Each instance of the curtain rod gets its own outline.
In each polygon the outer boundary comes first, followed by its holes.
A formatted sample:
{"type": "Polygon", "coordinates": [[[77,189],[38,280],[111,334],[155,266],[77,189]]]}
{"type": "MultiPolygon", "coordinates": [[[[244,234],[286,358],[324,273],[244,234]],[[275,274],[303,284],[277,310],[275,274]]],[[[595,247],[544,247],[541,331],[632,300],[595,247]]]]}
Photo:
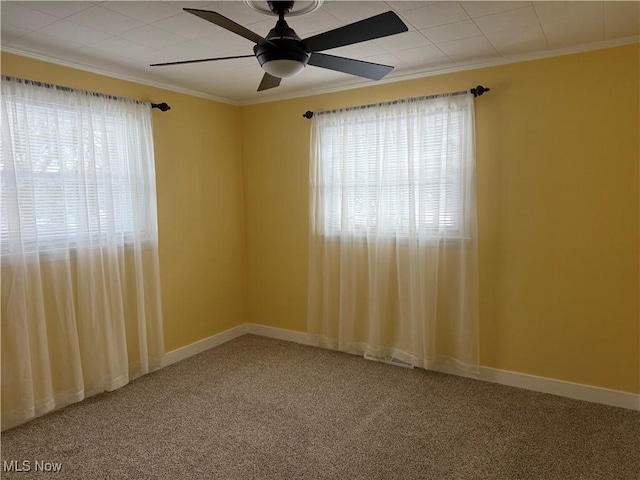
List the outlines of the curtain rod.
{"type": "MultiPolygon", "coordinates": [[[[414,97],[413,100],[418,100],[438,98],[438,97],[459,95],[469,93],[473,94],[474,97],[478,97],[486,92],[490,91],[490,88],[479,85],[474,88],[467,90],[460,91],[449,93],[439,94],[421,97],[414,97]]],[[[338,111],[336,110],[332,110],[328,111],[318,112],[308,111],[301,115],[305,118],[310,119],[316,114],[320,115],[323,114],[338,111]]],[[[358,108],[366,108],[375,106],[380,105],[389,105],[397,103],[409,99],[403,99],[389,102],[385,102],[377,104],[370,104],[357,107],[358,108]]]]}
{"type": "Polygon", "coordinates": [[[151,103],[125,97],[120,97],[102,93],[78,89],[73,88],[26,79],[4,75],[2,75],[2,79],[8,81],[15,81],[28,83],[35,86],[54,89],[69,92],[81,92],[93,96],[117,100],[133,101],[142,104],[150,104],[152,108],[156,108],[163,112],[172,109],[167,103],[151,103]]]}

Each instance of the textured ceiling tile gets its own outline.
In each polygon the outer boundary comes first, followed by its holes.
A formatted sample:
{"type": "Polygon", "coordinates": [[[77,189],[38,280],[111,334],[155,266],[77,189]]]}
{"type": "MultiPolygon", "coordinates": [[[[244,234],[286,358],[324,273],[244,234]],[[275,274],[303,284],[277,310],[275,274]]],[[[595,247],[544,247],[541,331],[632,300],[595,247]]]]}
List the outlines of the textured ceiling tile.
{"type": "Polygon", "coordinates": [[[184,12],[179,15],[164,19],[153,23],[153,25],[159,28],[190,39],[196,39],[208,36],[220,30],[220,28],[215,25],[205,21],[189,13],[184,12]]]}
{"type": "Polygon", "coordinates": [[[10,25],[30,31],[36,30],[59,20],[59,17],[53,16],[24,6],[13,2],[1,1],[0,5],[3,28],[7,18],[9,21],[10,25]]]}
{"type": "Polygon", "coordinates": [[[169,57],[173,58],[177,61],[207,58],[214,58],[219,56],[217,51],[210,46],[212,45],[206,45],[200,42],[192,41],[187,41],[164,49],[164,51],[169,57]]]}
{"type": "Polygon", "coordinates": [[[101,6],[145,23],[152,23],[170,17],[178,15],[182,12],[182,9],[168,3],[160,1],[109,1],[101,3],[101,6]]]}
{"type": "Polygon", "coordinates": [[[431,27],[447,24],[459,22],[470,18],[461,6],[456,2],[443,2],[412,10],[403,14],[403,17],[414,27],[419,30],[431,27]]]}
{"type": "Polygon", "coordinates": [[[525,27],[511,30],[506,30],[485,35],[497,51],[502,55],[518,55],[543,51],[548,49],[547,41],[541,28],[539,25],[525,27]]]}
{"type": "Polygon", "coordinates": [[[389,7],[398,12],[402,12],[435,4],[441,2],[435,1],[389,1],[386,2],[389,7]]]}
{"type": "Polygon", "coordinates": [[[103,40],[110,36],[108,33],[100,31],[65,20],[61,20],[38,30],[42,33],[80,43],[86,45],[90,45],[103,40]]]}
{"type": "Polygon", "coordinates": [[[459,3],[471,17],[475,18],[507,11],[528,7],[531,7],[531,1],[464,1],[459,3]]]}
{"type": "Polygon", "coordinates": [[[31,32],[29,30],[25,29],[13,26],[14,25],[3,25],[0,31],[0,43],[7,45],[13,41],[31,32]]]}
{"type": "Polygon", "coordinates": [[[128,40],[136,42],[149,47],[159,49],[168,47],[186,41],[187,39],[183,37],[161,29],[152,25],[147,25],[120,35],[128,40]]]}
{"type": "Polygon", "coordinates": [[[272,18],[274,25],[277,18],[257,12],[248,7],[244,2],[232,1],[222,1],[220,2],[212,2],[203,7],[199,7],[202,9],[216,12],[230,19],[235,22],[244,26],[250,25],[254,23],[259,22],[268,18],[272,18]]]}
{"type": "Polygon", "coordinates": [[[389,10],[389,7],[383,2],[372,2],[364,8],[362,2],[354,1],[334,1],[323,4],[323,9],[336,18],[340,20],[345,24],[352,23],[367,18],[367,17],[383,13],[389,10]]]}
{"type": "Polygon", "coordinates": [[[636,1],[628,1],[624,2],[604,2],[604,19],[605,39],[609,40],[614,39],[640,35],[640,2],[636,1]]]}
{"type": "Polygon", "coordinates": [[[166,2],[180,9],[186,8],[203,9],[210,9],[205,7],[211,6],[213,3],[217,3],[219,2],[203,1],[187,1],[182,0],[178,1],[174,1],[166,2]]]}
{"type": "Polygon", "coordinates": [[[81,48],[83,44],[67,39],[65,39],[48,35],[41,33],[35,32],[21,37],[13,42],[13,46],[25,49],[27,51],[37,52],[44,55],[57,55],[66,54],[74,50],[81,48]]]}
{"type": "Polygon", "coordinates": [[[433,45],[423,47],[399,51],[395,53],[396,56],[406,63],[413,64],[424,61],[430,61],[446,59],[447,55],[437,47],[433,45]]]}
{"type": "Polygon", "coordinates": [[[95,6],[68,17],[67,20],[83,26],[116,35],[138,28],[144,25],[143,23],[130,17],[122,15],[100,6],[95,6]]]}
{"type": "Polygon", "coordinates": [[[533,2],[536,12],[548,43],[551,48],[561,48],[604,41],[604,2],[600,1],[589,2],[579,1],[577,2],[533,2]]]}
{"type": "Polygon", "coordinates": [[[604,2],[600,1],[537,1],[533,2],[537,15],[542,23],[549,21],[577,21],[581,18],[595,18],[603,20],[604,2]]]}
{"type": "Polygon", "coordinates": [[[466,21],[449,24],[430,28],[419,31],[432,42],[435,43],[439,43],[482,35],[482,33],[473,20],[466,20],[466,21]]]}
{"type": "Polygon", "coordinates": [[[454,59],[467,59],[476,57],[483,58],[494,55],[497,53],[488,40],[483,36],[478,36],[476,37],[468,38],[442,43],[437,45],[445,54],[454,59]]]}
{"type": "Polygon", "coordinates": [[[475,22],[484,34],[498,32],[508,30],[514,30],[518,28],[522,28],[534,25],[538,25],[539,21],[534,8],[530,7],[489,15],[474,19],[475,22]]]}
{"type": "Polygon", "coordinates": [[[153,49],[117,36],[111,36],[106,39],[93,44],[94,49],[95,48],[124,58],[137,55],[149,54],[153,49]]]}
{"type": "Polygon", "coordinates": [[[30,1],[26,2],[15,2],[32,9],[60,18],[64,18],[84,10],[93,6],[92,2],[80,1],[30,1]]]}

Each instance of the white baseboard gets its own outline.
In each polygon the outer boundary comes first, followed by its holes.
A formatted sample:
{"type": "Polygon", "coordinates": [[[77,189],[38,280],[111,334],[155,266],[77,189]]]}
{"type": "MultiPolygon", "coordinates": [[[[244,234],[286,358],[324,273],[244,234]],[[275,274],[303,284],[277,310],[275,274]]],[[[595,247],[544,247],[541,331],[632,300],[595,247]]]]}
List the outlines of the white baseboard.
{"type": "MultiPolygon", "coordinates": [[[[631,393],[553,379],[481,366],[478,374],[467,373],[454,368],[445,367],[433,369],[442,373],[451,374],[504,385],[596,403],[640,411],[640,395],[631,393]]],[[[314,345],[306,333],[256,324],[246,323],[173,351],[167,353],[162,366],[166,366],[224,343],[245,334],[250,334],[308,345],[314,345]]]]}
{"type": "Polygon", "coordinates": [[[307,334],[303,332],[294,331],[286,329],[255,324],[245,324],[248,328],[247,333],[265,337],[293,342],[306,345],[312,345],[307,334]]]}
{"type": "Polygon", "coordinates": [[[481,366],[479,374],[467,373],[459,370],[446,368],[435,368],[436,371],[519,388],[591,402],[640,411],[640,395],[631,393],[554,379],[481,366]]]}
{"type": "Polygon", "coordinates": [[[235,327],[198,341],[194,343],[166,353],[163,360],[163,367],[170,365],[220,345],[248,333],[247,323],[242,325],[235,327]]]}

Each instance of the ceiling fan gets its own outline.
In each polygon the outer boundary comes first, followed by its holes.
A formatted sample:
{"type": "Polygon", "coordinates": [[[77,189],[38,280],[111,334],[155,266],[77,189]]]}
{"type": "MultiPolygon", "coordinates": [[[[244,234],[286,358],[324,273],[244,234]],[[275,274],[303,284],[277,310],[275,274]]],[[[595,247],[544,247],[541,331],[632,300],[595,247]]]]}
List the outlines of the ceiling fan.
{"type": "Polygon", "coordinates": [[[363,77],[374,80],[380,80],[395,67],[321,53],[322,51],[405,32],[409,29],[394,12],[390,11],[301,40],[285,21],[285,15],[291,11],[295,2],[291,1],[268,1],[269,9],[280,18],[265,38],[216,12],[189,8],[183,8],[188,12],[245,38],[257,44],[253,47],[254,55],[245,55],[180,61],[154,64],[149,66],[165,66],[241,58],[256,57],[265,72],[257,91],[262,91],[279,86],[282,78],[290,77],[299,73],[308,65],[320,67],[363,77]]]}

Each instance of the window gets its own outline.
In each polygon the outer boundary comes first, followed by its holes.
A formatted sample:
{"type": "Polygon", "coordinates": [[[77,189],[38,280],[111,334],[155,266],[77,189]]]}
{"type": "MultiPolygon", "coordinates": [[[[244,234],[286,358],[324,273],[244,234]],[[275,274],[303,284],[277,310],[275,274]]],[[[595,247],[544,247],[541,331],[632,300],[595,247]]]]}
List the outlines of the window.
{"type": "Polygon", "coordinates": [[[475,371],[478,363],[477,248],[474,159],[473,101],[472,94],[453,94],[328,112],[314,116],[311,135],[310,176],[310,220],[307,330],[314,344],[365,355],[383,361],[398,359],[415,366],[431,368],[441,363],[475,371]]]}
{"type": "Polygon", "coordinates": [[[17,229],[23,249],[31,253],[72,248],[78,244],[103,245],[110,236],[123,245],[136,237],[143,239],[148,235],[148,212],[153,204],[145,175],[150,167],[143,164],[154,160],[150,151],[150,115],[147,106],[131,101],[92,96],[84,93],[61,91],[51,88],[3,80],[3,121],[2,150],[0,156],[0,238],[3,254],[7,253],[12,238],[17,238],[17,229]]]}
{"type": "Polygon", "coordinates": [[[0,103],[0,237],[2,276],[2,427],[11,426],[95,394],[120,388],[130,380],[161,366],[164,352],[158,251],[151,104],[2,76],[0,103]]]}
{"type": "Polygon", "coordinates": [[[464,237],[466,233],[465,207],[472,174],[472,108],[455,97],[445,97],[424,102],[408,101],[374,107],[362,108],[320,115],[314,129],[317,177],[321,206],[319,210],[317,230],[325,236],[365,236],[369,235],[406,237],[414,233],[426,237],[445,235],[449,237],[464,237]]]}

